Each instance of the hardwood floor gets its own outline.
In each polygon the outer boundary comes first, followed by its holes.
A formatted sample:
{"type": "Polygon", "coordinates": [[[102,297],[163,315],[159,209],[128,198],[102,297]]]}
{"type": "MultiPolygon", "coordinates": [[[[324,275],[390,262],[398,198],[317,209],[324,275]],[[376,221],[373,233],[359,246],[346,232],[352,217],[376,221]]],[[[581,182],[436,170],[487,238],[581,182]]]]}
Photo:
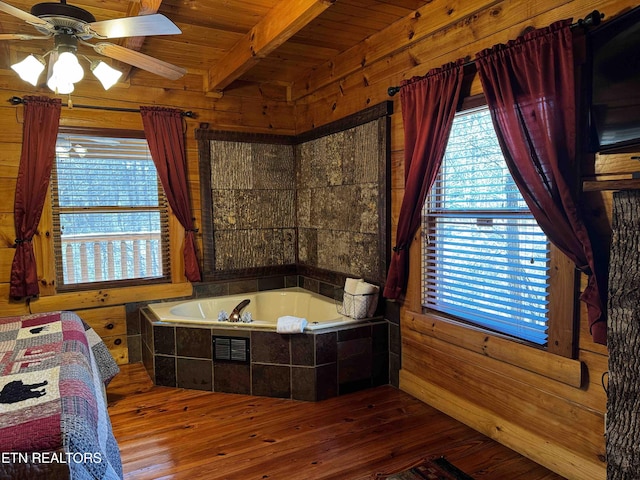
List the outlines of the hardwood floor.
{"type": "Polygon", "coordinates": [[[451,462],[477,480],[558,480],[562,478],[391,386],[380,387],[315,403],[153,386],[141,364],[125,365],[108,388],[109,411],[114,432],[120,447],[126,480],[158,479],[211,480],[225,479],[314,480],[327,479],[344,480],[371,479],[379,472],[394,472],[425,457],[444,455],[451,462]]]}

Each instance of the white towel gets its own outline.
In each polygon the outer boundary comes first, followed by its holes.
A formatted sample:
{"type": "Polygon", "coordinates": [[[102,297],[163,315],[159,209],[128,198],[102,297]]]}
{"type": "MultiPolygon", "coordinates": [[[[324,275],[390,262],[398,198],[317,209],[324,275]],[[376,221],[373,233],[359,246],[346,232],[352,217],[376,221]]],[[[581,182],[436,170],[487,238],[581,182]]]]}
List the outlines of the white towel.
{"type": "Polygon", "coordinates": [[[361,283],[365,281],[360,278],[346,278],[345,283],[341,309],[339,309],[339,313],[346,316],[355,317],[354,300],[354,295],[356,294],[357,286],[361,283]]]}
{"type": "Polygon", "coordinates": [[[347,293],[351,294],[355,294],[359,284],[363,283],[365,281],[362,279],[350,278],[346,278],[345,282],[344,291],[347,293]]]}
{"type": "MultiPolygon", "coordinates": [[[[372,317],[375,313],[377,307],[379,288],[378,286],[362,281],[356,287],[356,296],[354,302],[364,302],[362,308],[366,313],[366,317],[372,317]]],[[[361,310],[359,307],[357,310],[361,310]]]]}
{"type": "Polygon", "coordinates": [[[305,318],[298,317],[292,316],[282,316],[277,319],[277,324],[276,329],[277,333],[284,333],[288,334],[293,333],[302,333],[308,322],[305,318]]]}

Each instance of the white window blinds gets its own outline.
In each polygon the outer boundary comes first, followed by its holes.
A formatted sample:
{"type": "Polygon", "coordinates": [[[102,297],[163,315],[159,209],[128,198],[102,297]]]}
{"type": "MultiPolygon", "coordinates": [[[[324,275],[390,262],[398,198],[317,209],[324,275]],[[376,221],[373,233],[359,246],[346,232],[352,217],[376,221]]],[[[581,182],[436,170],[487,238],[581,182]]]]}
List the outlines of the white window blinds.
{"type": "Polygon", "coordinates": [[[146,140],[142,138],[106,137],[64,133],[59,135],[56,147],[56,160],[52,182],[56,260],[59,286],[144,279],[169,279],[168,208],[146,140]]]}
{"type": "Polygon", "coordinates": [[[494,131],[488,109],[484,107],[456,115],[440,173],[425,204],[423,220],[423,306],[451,315],[464,321],[540,345],[547,343],[549,242],[530,213],[508,171],[494,131]]]}

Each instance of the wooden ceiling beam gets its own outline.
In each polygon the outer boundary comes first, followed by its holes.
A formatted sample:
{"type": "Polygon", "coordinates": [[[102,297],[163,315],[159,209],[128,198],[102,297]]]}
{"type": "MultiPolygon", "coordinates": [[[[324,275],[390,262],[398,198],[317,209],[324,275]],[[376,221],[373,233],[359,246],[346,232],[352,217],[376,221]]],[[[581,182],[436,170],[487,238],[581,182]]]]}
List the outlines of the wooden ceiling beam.
{"type": "Polygon", "coordinates": [[[215,65],[209,68],[206,91],[221,91],[257,63],[260,59],[264,58],[294,35],[332,5],[337,0],[282,0],[277,4],[215,65]]]}

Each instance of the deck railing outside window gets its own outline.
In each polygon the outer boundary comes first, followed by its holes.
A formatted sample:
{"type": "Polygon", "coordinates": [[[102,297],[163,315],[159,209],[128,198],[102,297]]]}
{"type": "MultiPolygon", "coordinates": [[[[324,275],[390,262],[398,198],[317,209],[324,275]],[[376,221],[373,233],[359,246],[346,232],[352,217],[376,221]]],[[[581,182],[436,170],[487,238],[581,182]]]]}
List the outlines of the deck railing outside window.
{"type": "Polygon", "coordinates": [[[67,284],[109,281],[131,278],[150,278],[162,276],[162,260],[159,256],[161,236],[159,232],[155,233],[103,234],[63,235],[61,239],[63,259],[64,276],[67,284]]]}

